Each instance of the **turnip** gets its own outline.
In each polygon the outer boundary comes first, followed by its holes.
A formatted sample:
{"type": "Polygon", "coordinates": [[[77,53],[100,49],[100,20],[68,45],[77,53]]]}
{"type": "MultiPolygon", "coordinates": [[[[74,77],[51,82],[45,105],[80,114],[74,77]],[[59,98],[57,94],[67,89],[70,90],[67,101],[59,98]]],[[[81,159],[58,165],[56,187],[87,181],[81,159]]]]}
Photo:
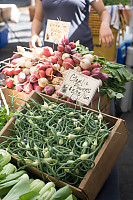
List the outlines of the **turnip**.
{"type": "Polygon", "coordinates": [[[65,52],[62,56],[62,59],[65,60],[66,58],[70,58],[70,54],[66,53],[65,52]]]}
{"type": "Polygon", "coordinates": [[[88,70],[83,70],[81,73],[85,75],[90,76],[91,74],[92,73],[88,70]]]}
{"type": "Polygon", "coordinates": [[[69,68],[73,69],[75,65],[74,61],[72,61],[74,60],[70,58],[66,58],[63,62],[63,66],[67,71],[69,68]]]}
{"type": "Polygon", "coordinates": [[[52,95],[55,91],[55,90],[54,86],[50,85],[46,85],[48,86],[45,86],[44,90],[45,94],[50,95],[52,95]]]}
{"type": "Polygon", "coordinates": [[[7,88],[12,88],[14,83],[14,82],[13,78],[7,78],[5,81],[5,86],[9,87],[7,88]]]}
{"type": "Polygon", "coordinates": [[[64,52],[64,46],[60,44],[57,46],[58,51],[62,52],[63,50],[64,52]]]}
{"type": "Polygon", "coordinates": [[[26,82],[24,85],[24,89],[23,89],[25,93],[30,93],[33,89],[33,87],[31,83],[26,82]]]}
{"type": "Polygon", "coordinates": [[[109,77],[109,75],[105,73],[102,72],[101,76],[101,80],[104,81],[106,81],[109,77]]]}
{"type": "Polygon", "coordinates": [[[75,49],[76,48],[76,44],[74,42],[70,42],[69,45],[71,48],[71,49],[75,49]]]}
{"type": "Polygon", "coordinates": [[[39,80],[38,78],[38,83],[40,87],[44,88],[47,84],[48,86],[49,80],[48,82],[47,78],[40,78],[39,80]]]}
{"type": "Polygon", "coordinates": [[[83,54],[83,59],[87,59],[91,62],[93,62],[94,58],[95,57],[91,54],[85,54],[84,56],[83,54]]]}
{"type": "Polygon", "coordinates": [[[65,45],[64,50],[66,53],[71,53],[71,47],[69,45],[65,45]]]}
{"type": "Polygon", "coordinates": [[[23,85],[22,84],[18,84],[15,86],[15,90],[19,92],[22,92],[23,90],[23,85]]]}
{"type": "Polygon", "coordinates": [[[47,46],[43,47],[43,52],[44,56],[48,57],[52,56],[53,52],[53,49],[51,47],[47,46]]]}
{"type": "Polygon", "coordinates": [[[46,71],[42,70],[39,70],[35,72],[35,76],[39,79],[40,78],[46,77],[46,71]]]}
{"type": "Polygon", "coordinates": [[[25,73],[21,72],[18,74],[18,80],[21,84],[22,83],[26,81],[26,77],[25,73]]]}
{"type": "Polygon", "coordinates": [[[84,59],[81,60],[80,64],[81,68],[85,70],[86,69],[91,69],[91,64],[89,60],[84,58],[84,59]]]}
{"type": "Polygon", "coordinates": [[[13,74],[16,75],[17,75],[23,70],[21,68],[17,67],[16,66],[13,70],[13,74]]]}
{"type": "Polygon", "coordinates": [[[102,75],[101,69],[99,68],[94,68],[91,73],[93,74],[91,76],[95,78],[100,79],[102,75]]]}
{"type": "Polygon", "coordinates": [[[73,58],[74,62],[79,64],[82,58],[81,54],[79,53],[75,53],[74,55],[73,53],[73,58]]]}
{"type": "Polygon", "coordinates": [[[92,64],[92,69],[96,68],[100,68],[101,67],[100,62],[99,64],[96,60],[96,62],[92,64]]]}

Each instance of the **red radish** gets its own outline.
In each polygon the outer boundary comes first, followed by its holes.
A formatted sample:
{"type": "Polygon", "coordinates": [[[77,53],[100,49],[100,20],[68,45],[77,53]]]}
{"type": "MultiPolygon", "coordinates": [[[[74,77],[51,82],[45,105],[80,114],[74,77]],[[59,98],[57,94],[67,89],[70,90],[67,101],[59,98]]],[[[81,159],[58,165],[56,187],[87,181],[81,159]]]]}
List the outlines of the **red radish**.
{"type": "Polygon", "coordinates": [[[39,63],[36,65],[36,69],[37,68],[41,70],[45,70],[46,68],[44,63],[39,63]]]}
{"type": "Polygon", "coordinates": [[[13,71],[14,76],[15,75],[17,75],[23,70],[21,68],[17,67],[15,67],[13,71]]]}
{"type": "Polygon", "coordinates": [[[62,53],[59,51],[55,51],[54,54],[54,56],[58,57],[56,58],[61,58],[62,57],[62,53]]]}
{"type": "Polygon", "coordinates": [[[33,83],[37,82],[38,79],[37,78],[33,73],[31,76],[30,74],[29,81],[29,82],[33,83]]]}
{"type": "Polygon", "coordinates": [[[91,69],[91,64],[89,60],[87,59],[82,59],[80,63],[81,68],[85,70],[86,69],[91,69]]]}
{"type": "Polygon", "coordinates": [[[25,73],[21,72],[18,74],[18,80],[21,84],[22,83],[26,81],[26,77],[25,73]]]}
{"type": "Polygon", "coordinates": [[[59,52],[60,50],[60,52],[64,51],[64,46],[60,44],[59,44],[57,48],[59,52]]]}
{"type": "Polygon", "coordinates": [[[50,61],[54,64],[56,64],[58,60],[59,59],[55,56],[51,56],[50,59],[50,61]]]}
{"type": "Polygon", "coordinates": [[[83,70],[81,73],[85,75],[90,76],[91,74],[92,73],[88,70],[83,70]]]}
{"type": "Polygon", "coordinates": [[[91,76],[95,78],[100,79],[102,75],[101,69],[99,68],[94,68],[91,73],[93,74],[91,76]]]}
{"type": "Polygon", "coordinates": [[[12,76],[13,74],[13,68],[6,68],[6,75],[8,76],[12,76]]]}
{"type": "Polygon", "coordinates": [[[69,45],[65,45],[64,51],[67,53],[71,53],[71,47],[69,45]]]}
{"type": "Polygon", "coordinates": [[[5,68],[1,70],[3,71],[0,73],[1,74],[6,75],[6,72],[7,68],[5,68]]]}
{"type": "Polygon", "coordinates": [[[109,75],[105,73],[102,72],[101,79],[102,81],[106,81],[109,77],[109,75]]]}
{"type": "Polygon", "coordinates": [[[33,87],[31,83],[26,82],[24,85],[24,89],[25,93],[30,93],[33,89],[33,87]]]}
{"type": "Polygon", "coordinates": [[[39,79],[40,78],[46,77],[46,71],[42,70],[39,70],[35,72],[35,76],[39,79]]]}
{"type": "Polygon", "coordinates": [[[58,59],[57,63],[62,66],[63,62],[63,60],[59,58],[58,59]]]}
{"type": "Polygon", "coordinates": [[[74,62],[79,64],[82,58],[81,54],[79,53],[75,53],[74,55],[73,53],[73,58],[74,62]]]}
{"type": "Polygon", "coordinates": [[[33,83],[33,89],[36,91],[42,91],[43,89],[44,88],[40,87],[38,83],[33,83]]]}
{"type": "Polygon", "coordinates": [[[7,88],[12,88],[13,86],[14,81],[13,78],[7,78],[5,81],[5,86],[9,87],[7,88]]]}
{"type": "Polygon", "coordinates": [[[47,68],[46,71],[46,76],[52,76],[54,71],[53,68],[47,68]]]}
{"type": "Polygon", "coordinates": [[[30,69],[26,68],[24,68],[23,67],[22,72],[26,74],[26,76],[30,74],[30,69]]]}
{"type": "Polygon", "coordinates": [[[96,62],[92,64],[92,69],[96,68],[100,68],[101,67],[100,62],[99,64],[96,60],[96,62]]]}
{"type": "Polygon", "coordinates": [[[69,45],[71,48],[71,49],[75,49],[76,48],[76,44],[74,42],[70,42],[69,45]]]}
{"type": "Polygon", "coordinates": [[[64,45],[68,45],[69,43],[69,38],[68,40],[65,36],[64,39],[61,40],[61,43],[64,45]]]}
{"type": "Polygon", "coordinates": [[[15,86],[15,90],[19,92],[22,92],[23,90],[23,85],[22,84],[18,84],[15,86]]]}
{"type": "Polygon", "coordinates": [[[72,56],[73,55],[79,52],[76,51],[74,50],[72,51],[71,52],[72,56]]]}
{"type": "Polygon", "coordinates": [[[26,80],[26,82],[30,82],[30,75],[27,75],[26,80]]]}
{"type": "Polygon", "coordinates": [[[22,57],[20,55],[16,53],[17,54],[12,54],[14,55],[10,58],[11,60],[22,57]]]}
{"type": "Polygon", "coordinates": [[[44,56],[48,57],[52,56],[53,52],[53,49],[51,47],[47,46],[43,47],[43,52],[44,56]]]}
{"type": "Polygon", "coordinates": [[[62,74],[58,71],[56,71],[55,74],[57,77],[62,77],[62,74]]]}
{"type": "Polygon", "coordinates": [[[75,64],[73,60],[74,59],[68,58],[66,58],[63,62],[63,66],[67,71],[69,68],[73,69],[75,64]]]}
{"type": "Polygon", "coordinates": [[[45,86],[44,90],[45,94],[50,95],[52,95],[55,91],[55,90],[54,86],[50,85],[46,85],[48,86],[45,86]]]}
{"type": "Polygon", "coordinates": [[[32,60],[33,66],[34,66],[38,64],[38,59],[34,59],[32,60]]]}
{"type": "Polygon", "coordinates": [[[39,80],[38,78],[38,83],[40,87],[44,88],[47,84],[48,86],[48,82],[49,83],[47,78],[40,78],[39,80]]]}

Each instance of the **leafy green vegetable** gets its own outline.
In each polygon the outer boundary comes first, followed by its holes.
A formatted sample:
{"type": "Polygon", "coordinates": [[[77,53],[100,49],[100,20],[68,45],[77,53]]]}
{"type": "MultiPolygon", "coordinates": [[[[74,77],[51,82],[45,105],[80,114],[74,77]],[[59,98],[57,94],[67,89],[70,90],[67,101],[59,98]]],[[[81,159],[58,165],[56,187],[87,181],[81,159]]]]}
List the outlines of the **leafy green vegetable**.
{"type": "Polygon", "coordinates": [[[10,109],[9,114],[8,116],[7,111],[5,107],[6,106],[2,106],[1,108],[0,106],[0,130],[2,130],[2,129],[12,116],[13,114],[13,113],[10,109]]]}

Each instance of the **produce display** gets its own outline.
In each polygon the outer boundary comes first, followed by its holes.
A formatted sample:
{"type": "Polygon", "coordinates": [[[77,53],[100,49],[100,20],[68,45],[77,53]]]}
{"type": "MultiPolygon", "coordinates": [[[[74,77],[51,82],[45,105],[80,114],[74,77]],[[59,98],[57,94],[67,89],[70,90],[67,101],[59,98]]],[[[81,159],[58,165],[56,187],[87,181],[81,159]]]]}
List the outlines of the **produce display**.
{"type": "Polygon", "coordinates": [[[69,186],[67,185],[62,188],[58,189],[56,189],[55,185],[53,182],[49,182],[45,183],[45,182],[39,179],[35,179],[35,178],[29,176],[25,170],[18,170],[16,166],[10,162],[11,160],[11,156],[6,150],[0,149],[0,198],[3,200],[61,200],[76,200],[76,197],[73,195],[71,190],[69,186]]]}
{"type": "MultiPolygon", "coordinates": [[[[5,106],[3,104],[0,108],[0,132],[2,129],[12,116],[13,115],[13,111],[10,110],[9,113],[10,114],[8,114],[5,106]]],[[[10,107],[9,105],[8,107],[10,107]]]]}
{"type": "Polygon", "coordinates": [[[41,99],[41,103],[37,102],[32,98],[28,101],[26,101],[25,107],[21,105],[22,109],[20,111],[16,111],[16,119],[14,124],[14,128],[10,131],[10,135],[6,136],[0,136],[0,138],[5,138],[6,140],[0,144],[0,148],[6,148],[10,154],[17,158],[24,163],[25,166],[34,166],[41,170],[43,176],[43,172],[45,172],[49,175],[51,175],[58,179],[75,186],[78,186],[89,169],[93,168],[95,165],[95,158],[109,134],[113,127],[108,128],[108,124],[104,121],[102,113],[97,114],[88,110],[86,112],[82,110],[81,106],[79,111],[67,106],[63,103],[58,104],[47,99],[42,94],[38,93],[41,99]]]}
{"type": "Polygon", "coordinates": [[[61,85],[66,74],[67,70],[72,69],[77,71],[88,76],[101,80],[100,94],[107,94],[109,99],[116,97],[117,99],[122,98],[125,91],[125,83],[129,81],[133,80],[133,76],[126,68],[126,66],[116,63],[108,62],[105,58],[94,55],[94,52],[89,51],[89,49],[80,44],[78,40],[76,43],[70,42],[67,38],[63,38],[61,44],[57,45],[57,50],[55,51],[49,46],[42,47],[38,47],[34,49],[28,49],[21,46],[17,46],[17,52],[15,52],[11,58],[4,60],[2,66],[1,71],[5,78],[5,86],[9,88],[14,88],[18,91],[24,91],[25,93],[29,93],[33,90],[38,92],[42,92],[46,94],[51,95],[56,98],[62,98],[71,101],[71,99],[64,96],[60,94],[59,89],[61,85]]]}

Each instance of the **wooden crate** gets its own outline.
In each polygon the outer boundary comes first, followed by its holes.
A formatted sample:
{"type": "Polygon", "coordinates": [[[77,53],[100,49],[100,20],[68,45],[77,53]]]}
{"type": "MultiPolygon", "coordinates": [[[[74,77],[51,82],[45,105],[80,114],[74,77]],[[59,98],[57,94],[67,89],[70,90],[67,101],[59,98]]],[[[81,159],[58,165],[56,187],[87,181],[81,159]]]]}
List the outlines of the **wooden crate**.
{"type": "MultiPolygon", "coordinates": [[[[15,110],[14,109],[12,106],[12,96],[13,98],[13,107],[14,105],[15,109],[19,109],[20,106],[23,102],[23,100],[17,98],[23,98],[21,99],[27,100],[29,97],[26,93],[18,92],[14,90],[15,91],[11,90],[13,89],[3,88],[2,91],[4,95],[6,102],[10,107],[11,110],[15,110]]],[[[2,127],[4,128],[0,131],[0,134],[3,134],[4,130],[5,132],[6,127],[2,127]]],[[[4,104],[0,93],[0,97],[1,103],[3,106],[4,104]]],[[[9,120],[9,124],[13,121],[13,117],[9,120]]]]}
{"type": "MultiPolygon", "coordinates": [[[[74,195],[81,199],[85,200],[89,199],[90,200],[94,200],[98,194],[107,178],[109,175],[114,165],[118,158],[126,143],[128,138],[128,132],[126,124],[124,120],[105,114],[104,113],[105,118],[103,119],[109,124],[109,128],[110,127],[114,126],[110,134],[104,143],[101,149],[95,159],[95,167],[87,172],[85,176],[80,184],[78,188],[70,185],[72,189],[74,195]]],[[[45,181],[50,181],[48,180],[54,181],[57,187],[62,187],[66,185],[66,183],[62,181],[58,180],[57,181],[54,177],[47,175],[49,174],[44,173],[45,179],[45,181]]],[[[9,133],[9,129],[12,129],[15,119],[12,119],[12,121],[8,122],[5,127],[4,131],[0,135],[7,136],[9,133]]],[[[28,167],[25,169],[29,171],[29,172],[33,173],[40,178],[41,178],[41,172],[37,169],[33,167],[28,167]]],[[[32,98],[37,102],[41,102],[43,101],[41,97],[35,92],[33,91],[31,94],[32,98]]],[[[61,100],[53,99],[52,97],[48,96],[46,97],[53,102],[60,103],[64,102],[61,100]]],[[[75,104],[67,103],[66,102],[67,105],[75,108],[75,104]]],[[[13,156],[12,158],[13,162],[17,162],[17,161],[13,156]]],[[[88,110],[92,111],[98,114],[98,112],[91,109],[88,110]]],[[[84,112],[85,110],[86,112],[88,108],[83,107],[84,112]]],[[[78,105],[76,109],[79,109],[78,105]]],[[[1,139],[0,142],[2,141],[1,139]]]]}

